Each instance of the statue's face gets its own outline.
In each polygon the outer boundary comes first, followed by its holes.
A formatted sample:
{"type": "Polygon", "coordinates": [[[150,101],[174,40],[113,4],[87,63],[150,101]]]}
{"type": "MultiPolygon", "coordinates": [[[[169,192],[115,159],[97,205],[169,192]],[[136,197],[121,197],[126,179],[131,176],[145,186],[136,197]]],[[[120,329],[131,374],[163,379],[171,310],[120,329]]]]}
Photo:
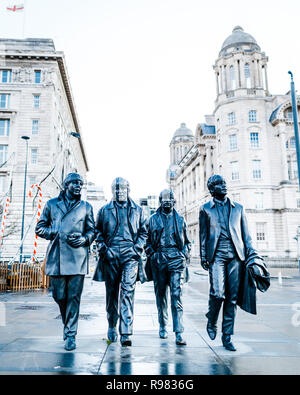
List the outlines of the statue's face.
{"type": "Polygon", "coordinates": [[[83,184],[82,180],[78,178],[79,179],[75,179],[69,182],[66,187],[66,193],[71,197],[77,197],[81,195],[81,191],[83,186],[83,184]]]}
{"type": "Polygon", "coordinates": [[[172,192],[168,190],[166,190],[162,192],[160,196],[160,202],[162,209],[166,212],[171,212],[174,207],[175,203],[175,200],[172,192]]]}
{"type": "Polygon", "coordinates": [[[214,187],[212,193],[212,195],[216,197],[217,198],[225,198],[225,197],[227,194],[227,187],[226,182],[221,176],[218,181],[215,182],[214,187]]]}
{"type": "Polygon", "coordinates": [[[120,181],[122,182],[117,182],[114,184],[113,185],[112,190],[113,196],[113,200],[117,201],[118,202],[126,202],[128,199],[129,193],[129,189],[128,184],[125,180],[125,182],[120,181]]]}

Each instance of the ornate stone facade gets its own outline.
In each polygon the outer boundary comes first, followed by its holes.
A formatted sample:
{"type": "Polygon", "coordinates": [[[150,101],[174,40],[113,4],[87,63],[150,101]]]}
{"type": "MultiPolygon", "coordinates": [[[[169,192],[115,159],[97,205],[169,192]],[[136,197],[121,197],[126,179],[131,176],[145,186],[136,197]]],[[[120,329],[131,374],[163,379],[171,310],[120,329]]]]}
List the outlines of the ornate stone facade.
{"type": "MultiPolygon", "coordinates": [[[[51,39],[27,39],[23,40],[7,39],[0,39],[0,197],[2,208],[9,196],[10,202],[7,218],[5,218],[4,242],[0,251],[2,257],[9,257],[18,256],[18,248],[20,244],[20,235],[23,207],[24,175],[26,155],[26,143],[21,137],[25,135],[29,137],[28,144],[28,174],[26,182],[25,217],[24,235],[26,235],[24,243],[24,255],[28,256],[32,255],[34,240],[34,231],[38,209],[38,198],[34,198],[37,189],[33,190],[33,198],[28,197],[28,193],[32,184],[40,183],[46,176],[48,178],[41,184],[42,192],[42,207],[49,198],[57,196],[60,190],[60,184],[68,172],[72,171],[79,172],[85,179],[88,166],[82,138],[78,139],[74,133],[81,133],[68,76],[64,54],[55,50],[54,44],[51,39]]],[[[37,252],[39,256],[43,256],[47,242],[39,238],[37,252]]]]}
{"type": "MultiPolygon", "coordinates": [[[[238,25],[225,41],[214,66],[216,77],[216,99],[213,114],[205,117],[205,122],[198,124],[189,150],[176,161],[172,155],[174,149],[173,138],[171,144],[171,162],[168,174],[168,180],[175,193],[177,200],[177,209],[185,216],[194,248],[193,252],[195,256],[199,256],[199,237],[198,218],[200,205],[210,199],[206,185],[208,179],[213,173],[223,175],[228,183],[229,197],[243,204],[246,209],[250,229],[255,245],[262,255],[272,257],[297,257],[297,229],[300,224],[300,196],[299,192],[295,144],[290,94],[282,95],[273,95],[269,93],[267,67],[268,58],[251,35],[245,32],[238,25]]],[[[190,133],[185,137],[191,139],[190,133]]]]}

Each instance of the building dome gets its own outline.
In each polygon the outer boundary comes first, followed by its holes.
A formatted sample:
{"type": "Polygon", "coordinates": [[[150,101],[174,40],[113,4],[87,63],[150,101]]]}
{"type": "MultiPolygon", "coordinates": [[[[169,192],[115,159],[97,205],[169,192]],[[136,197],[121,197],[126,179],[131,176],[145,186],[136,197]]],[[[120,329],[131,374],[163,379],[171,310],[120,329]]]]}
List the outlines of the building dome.
{"type": "Polygon", "coordinates": [[[174,139],[178,137],[193,137],[193,132],[189,129],[187,128],[185,123],[181,123],[180,128],[178,128],[175,132],[173,136],[173,140],[174,139]]]}
{"type": "Polygon", "coordinates": [[[223,56],[232,51],[228,51],[231,49],[237,49],[235,50],[241,49],[242,46],[246,45],[250,47],[249,50],[260,50],[260,48],[257,43],[253,36],[245,32],[241,26],[236,26],[233,30],[232,34],[225,40],[222,46],[219,56],[223,56]]]}

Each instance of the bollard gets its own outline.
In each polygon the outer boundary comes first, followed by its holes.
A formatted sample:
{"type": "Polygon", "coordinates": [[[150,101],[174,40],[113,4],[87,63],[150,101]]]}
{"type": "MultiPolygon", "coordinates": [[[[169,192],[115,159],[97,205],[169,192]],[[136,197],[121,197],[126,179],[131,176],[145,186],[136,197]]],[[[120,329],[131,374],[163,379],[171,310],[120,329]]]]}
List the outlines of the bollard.
{"type": "Polygon", "coordinates": [[[280,270],[278,272],[278,281],[279,285],[282,285],[282,274],[280,270]]]}

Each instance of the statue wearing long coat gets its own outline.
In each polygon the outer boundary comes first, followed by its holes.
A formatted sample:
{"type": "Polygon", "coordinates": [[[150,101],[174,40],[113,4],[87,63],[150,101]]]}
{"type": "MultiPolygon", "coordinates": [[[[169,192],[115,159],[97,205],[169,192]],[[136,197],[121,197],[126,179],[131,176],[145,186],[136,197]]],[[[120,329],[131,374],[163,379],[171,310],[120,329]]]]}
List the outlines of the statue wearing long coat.
{"type": "Polygon", "coordinates": [[[50,276],[65,275],[75,275],[80,274],[84,275],[88,273],[88,247],[93,241],[95,236],[93,211],[92,207],[88,202],[80,200],[69,210],[66,209],[62,193],[59,197],[51,199],[46,203],[36,228],[36,233],[39,237],[50,240],[46,254],[46,264],[45,273],[50,276]],[[78,248],[74,248],[67,243],[67,235],[72,233],[81,233],[86,239],[86,245],[78,248]]]}

